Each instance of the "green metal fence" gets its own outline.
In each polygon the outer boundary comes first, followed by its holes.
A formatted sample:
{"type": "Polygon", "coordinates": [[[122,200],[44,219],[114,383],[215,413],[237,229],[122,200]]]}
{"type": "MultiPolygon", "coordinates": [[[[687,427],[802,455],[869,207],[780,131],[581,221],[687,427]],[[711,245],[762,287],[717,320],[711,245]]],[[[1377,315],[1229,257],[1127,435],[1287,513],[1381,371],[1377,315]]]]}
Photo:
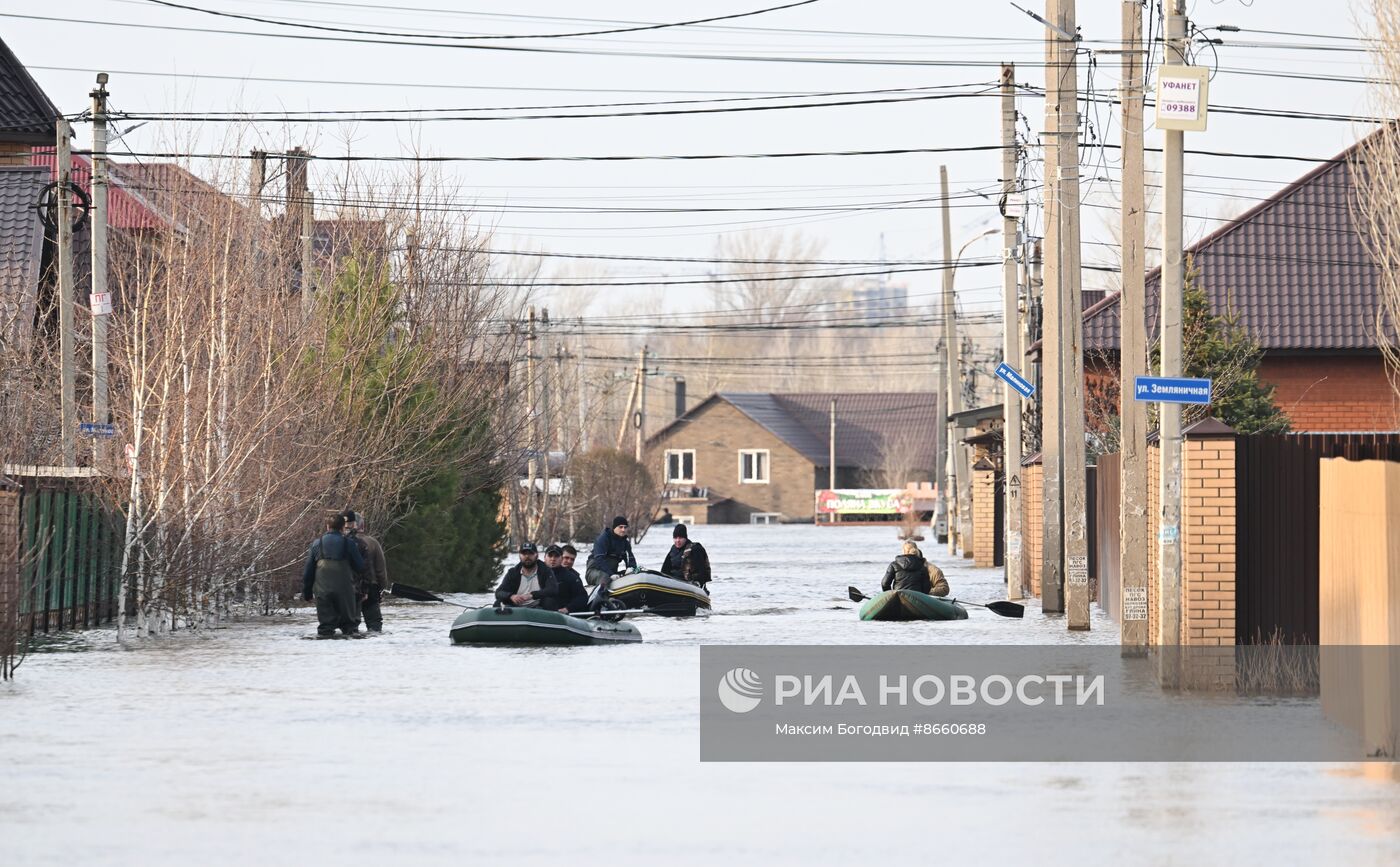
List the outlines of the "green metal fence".
{"type": "Polygon", "coordinates": [[[21,479],[20,528],[21,557],[19,614],[21,634],[89,628],[110,621],[116,616],[124,525],[122,515],[105,507],[95,493],[92,480],[31,477],[21,479]]]}

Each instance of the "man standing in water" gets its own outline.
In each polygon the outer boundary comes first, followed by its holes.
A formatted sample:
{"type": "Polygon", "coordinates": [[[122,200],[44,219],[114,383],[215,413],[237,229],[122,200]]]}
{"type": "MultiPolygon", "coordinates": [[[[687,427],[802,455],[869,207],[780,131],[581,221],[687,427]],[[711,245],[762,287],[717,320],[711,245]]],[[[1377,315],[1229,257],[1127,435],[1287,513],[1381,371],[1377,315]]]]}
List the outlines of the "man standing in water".
{"type": "Polygon", "coordinates": [[[381,606],[382,594],[389,589],[386,563],[383,548],[376,538],[361,532],[362,518],[350,509],[343,513],[346,521],[346,534],[360,551],[366,565],[366,569],[356,572],[356,589],[359,595],[360,609],[367,631],[374,633],[382,632],[383,619],[381,606]]]}
{"type": "Polygon", "coordinates": [[[602,532],[595,541],[587,566],[586,575],[588,584],[599,586],[594,603],[595,610],[599,610],[608,597],[608,586],[621,565],[625,564],[634,571],[637,567],[630,541],[627,537],[629,526],[626,516],[617,516],[613,520],[609,529],[602,532]]]}
{"type": "Polygon", "coordinates": [[[312,544],[303,573],[303,599],[309,601],[315,599],[318,618],[318,639],[334,638],[338,628],[347,637],[365,637],[358,630],[359,615],[354,578],[355,573],[365,571],[366,564],[357,546],[343,533],[346,524],[344,514],[337,514],[327,519],[325,534],[312,544]]]}

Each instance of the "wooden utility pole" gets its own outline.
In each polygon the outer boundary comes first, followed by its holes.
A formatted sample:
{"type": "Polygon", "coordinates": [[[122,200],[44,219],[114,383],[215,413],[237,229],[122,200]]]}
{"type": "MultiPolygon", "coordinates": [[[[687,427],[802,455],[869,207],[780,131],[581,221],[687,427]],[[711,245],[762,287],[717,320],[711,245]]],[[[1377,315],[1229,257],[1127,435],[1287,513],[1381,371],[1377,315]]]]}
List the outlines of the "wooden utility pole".
{"type": "Polygon", "coordinates": [[[75,349],[74,316],[74,275],[72,258],[74,210],[72,205],[71,126],[61,118],[56,125],[56,143],[58,280],[61,377],[60,386],[61,455],[64,466],[74,466],[76,462],[75,349]]]}
{"type": "Polygon", "coordinates": [[[299,146],[284,156],[287,181],[286,220],[299,220],[300,229],[298,233],[300,258],[300,289],[303,311],[309,313],[313,305],[312,266],[312,246],[314,230],[314,203],[312,194],[309,189],[309,153],[299,146]]]}
{"type": "MultiPolygon", "coordinates": [[[[1063,526],[1062,471],[1063,429],[1061,418],[1063,391],[1061,294],[1062,248],[1059,241],[1061,208],[1060,170],[1062,100],[1059,93],[1064,70],[1060,36],[1047,27],[1046,42],[1044,174],[1047,187],[1044,208],[1045,222],[1041,351],[1043,388],[1041,394],[1042,495],[1043,499],[1041,583],[1042,612],[1063,613],[1063,526]]],[[[1046,20],[1059,23],[1059,0],[1046,0],[1046,20]]],[[[1077,162],[1077,154],[1070,150],[1065,160],[1077,162]]]]}
{"type": "MultiPolygon", "coordinates": [[[[1078,95],[1077,78],[1077,41],[1059,39],[1062,59],[1060,86],[1057,93],[1061,103],[1059,186],[1060,299],[1061,370],[1064,382],[1061,406],[1062,442],[1062,471],[1065,605],[1068,629],[1077,631],[1090,629],[1090,593],[1088,567],[1087,509],[1082,328],[1083,324],[1080,215],[1078,95]]],[[[1060,0],[1058,26],[1066,33],[1077,36],[1075,0],[1060,0]]]]}
{"type": "MultiPolygon", "coordinates": [[[[956,306],[947,168],[940,165],[940,177],[943,259],[942,317],[945,352],[944,366],[945,414],[950,417],[961,411],[961,388],[958,359],[958,337],[956,319],[956,306]]],[[[947,484],[941,494],[945,507],[949,552],[956,555],[961,541],[961,513],[958,505],[959,479],[957,455],[956,429],[951,421],[944,421],[947,444],[945,454],[947,484]]]]}
{"type": "Polygon", "coordinates": [[[1139,0],[1124,0],[1122,7],[1122,150],[1121,268],[1120,323],[1120,557],[1121,593],[1119,619],[1123,652],[1130,655],[1144,650],[1147,643],[1148,485],[1146,404],[1133,399],[1135,378],[1146,373],[1145,278],[1145,218],[1143,126],[1145,52],[1142,40],[1142,12],[1139,0]]]}
{"type": "MultiPolygon", "coordinates": [[[[1003,64],[1001,68],[1002,155],[1003,261],[1003,360],[1019,371],[1024,367],[1021,347],[1018,270],[1016,256],[1019,240],[1018,222],[1011,210],[1011,200],[1018,192],[1018,150],[1016,146],[1015,65],[1003,64]]],[[[1007,383],[1003,389],[1004,424],[1003,501],[1005,536],[1005,564],[1008,599],[1022,598],[1021,581],[1022,547],[1021,506],[1022,396],[1007,383]]]]}
{"type": "Polygon", "coordinates": [[[640,463],[643,459],[644,434],[646,418],[647,375],[646,367],[648,348],[645,344],[639,352],[638,383],[638,410],[635,422],[636,431],[635,448],[635,459],[640,463]]]}
{"type": "MultiPolygon", "coordinates": [[[[1167,129],[1164,133],[1162,266],[1161,273],[1161,377],[1182,376],[1184,271],[1183,264],[1183,232],[1184,132],[1167,129]]],[[[1180,547],[1182,416],[1180,403],[1160,403],[1160,440],[1161,474],[1159,540],[1159,644],[1166,648],[1180,644],[1181,620],[1181,566],[1180,547]]],[[[1166,66],[1186,65],[1186,33],[1185,0],[1170,0],[1166,25],[1166,66]]],[[[1179,670],[1175,653],[1163,653],[1159,675],[1164,688],[1179,685],[1179,670]]]]}
{"type": "MultiPolygon", "coordinates": [[[[107,242],[109,173],[107,154],[107,73],[98,73],[97,87],[91,91],[93,121],[91,255],[91,272],[90,306],[92,317],[92,422],[104,424],[108,422],[109,413],[107,333],[111,301],[107,283],[108,269],[108,246],[107,242]]],[[[96,436],[93,441],[93,464],[99,465],[105,439],[96,436]]]]}

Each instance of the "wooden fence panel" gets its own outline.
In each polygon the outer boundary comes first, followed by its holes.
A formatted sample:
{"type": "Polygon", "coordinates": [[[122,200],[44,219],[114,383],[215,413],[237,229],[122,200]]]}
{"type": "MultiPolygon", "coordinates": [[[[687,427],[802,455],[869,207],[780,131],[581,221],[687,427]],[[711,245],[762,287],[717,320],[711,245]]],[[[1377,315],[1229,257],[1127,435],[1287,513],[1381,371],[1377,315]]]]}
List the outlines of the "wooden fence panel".
{"type": "Polygon", "coordinates": [[[1119,452],[1098,456],[1095,479],[1096,505],[1096,527],[1095,544],[1098,584],[1098,602],[1102,610],[1117,620],[1121,593],[1120,528],[1121,476],[1121,462],[1119,452]]]}

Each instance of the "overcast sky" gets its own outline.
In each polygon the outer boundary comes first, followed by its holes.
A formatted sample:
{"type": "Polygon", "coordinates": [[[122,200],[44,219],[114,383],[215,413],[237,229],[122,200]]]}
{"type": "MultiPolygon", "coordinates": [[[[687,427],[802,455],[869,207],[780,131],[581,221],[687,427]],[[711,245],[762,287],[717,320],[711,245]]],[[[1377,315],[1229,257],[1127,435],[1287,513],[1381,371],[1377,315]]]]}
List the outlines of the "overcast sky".
{"type": "MultiPolygon", "coordinates": [[[[594,37],[511,40],[501,46],[583,50],[583,54],[498,51],[474,47],[393,46],[88,24],[78,20],[321,36],[337,34],[216,17],[141,0],[51,0],[4,4],[3,37],[65,113],[83,110],[97,69],[111,72],[112,105],[118,110],[269,111],[467,108],[626,102],[957,85],[958,93],[994,84],[999,61],[1021,61],[1017,81],[1040,86],[1043,28],[1005,1],[828,0],[721,24],[594,37]],[[603,52],[766,56],[767,61],[611,56],[603,52]],[[902,61],[897,64],[790,62],[793,57],[902,61]]],[[[494,231],[494,247],[706,257],[724,232],[781,228],[818,238],[830,258],[871,258],[883,251],[893,260],[939,256],[937,211],[928,206],[843,212],[531,213],[520,206],[620,208],[848,206],[937,196],[938,165],[947,163],[954,192],[993,192],[954,202],[954,245],[993,223],[1000,154],[990,151],[965,154],[679,162],[456,164],[448,171],[472,193],[481,225],[494,231]]],[[[321,154],[345,152],[347,133],[361,154],[528,155],[748,153],[980,146],[999,142],[998,102],[993,98],[966,98],[818,109],[659,117],[326,125],[287,137],[283,123],[268,125],[263,143],[271,150],[302,144],[321,154]]],[[[544,34],[627,26],[602,22],[676,21],[758,9],[782,0],[702,0],[682,3],[609,0],[410,0],[404,5],[374,4],[368,0],[181,0],[185,5],[355,29],[454,34],[544,34]]],[[[1258,71],[1328,77],[1365,75],[1365,54],[1280,48],[1318,40],[1286,35],[1210,32],[1224,37],[1210,94],[1213,104],[1365,115],[1365,84],[1270,77],[1258,71]]],[[[1331,157],[1368,129],[1359,123],[1217,115],[1206,133],[1187,134],[1189,148],[1331,157]]],[[[1361,36],[1347,4],[1310,0],[1200,1],[1189,5],[1193,23],[1345,37],[1361,36]]],[[[1309,169],[1305,163],[1187,157],[1187,172],[1244,179],[1188,178],[1188,213],[1215,217],[1237,213],[1309,169]]],[[[1119,38],[1120,4],[1114,0],[1079,2],[1084,45],[1094,51],[1119,38]]],[[[1117,152],[1085,150],[1085,177],[1111,177],[1092,186],[1094,200],[1109,204],[1115,194],[1117,152]]],[[[995,268],[959,274],[961,305],[984,309],[995,299],[995,268]]],[[[705,273],[706,265],[639,263],[612,272],[639,275],[705,273]]],[[[138,152],[160,149],[170,139],[152,123],[127,135],[125,145],[138,152]]],[[[1098,53],[1093,86],[1117,87],[1119,57],[1098,53]]],[[[1086,240],[1105,240],[1111,210],[1085,211],[1086,240]]],[[[1102,106],[1094,117],[1095,133],[1116,144],[1120,134],[1114,114],[1102,106]]],[[[1042,102],[1025,96],[1019,102],[1033,132],[1043,128],[1042,102]]],[[[693,307],[696,289],[663,290],[667,307],[693,307]]],[[[936,289],[936,274],[907,277],[918,302],[936,289]]],[[[1112,250],[1086,246],[1084,261],[1112,261],[1112,250]]],[[[203,146],[218,147],[225,130],[219,125],[206,130],[203,146]]],[[[972,246],[968,256],[994,256],[996,240],[972,246]]],[[[1199,237],[1218,223],[1192,221],[1187,237],[1199,237]]],[[[1147,146],[1160,145],[1160,134],[1149,130],[1147,146]]],[[[1197,61],[1217,63],[1207,48],[1197,61]]]]}

